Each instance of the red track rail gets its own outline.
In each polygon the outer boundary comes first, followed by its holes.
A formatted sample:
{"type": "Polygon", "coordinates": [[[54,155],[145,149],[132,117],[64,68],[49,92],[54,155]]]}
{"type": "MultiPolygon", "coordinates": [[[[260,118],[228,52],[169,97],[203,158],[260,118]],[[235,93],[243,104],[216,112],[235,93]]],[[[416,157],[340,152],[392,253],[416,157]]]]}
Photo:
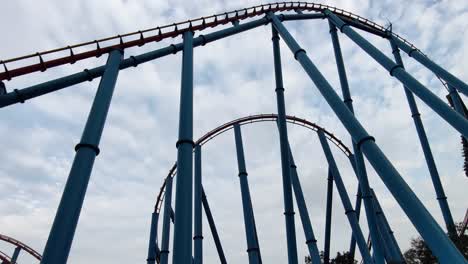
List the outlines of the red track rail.
{"type": "MultiPolygon", "coordinates": [[[[10,80],[15,77],[39,71],[44,71],[50,68],[66,64],[72,64],[78,61],[93,57],[98,57],[109,52],[114,49],[124,49],[137,46],[141,46],[147,43],[160,41],[164,39],[178,36],[187,31],[201,31],[205,29],[252,17],[264,15],[268,12],[276,12],[298,10],[312,12],[322,12],[326,9],[328,9],[346,20],[350,20],[383,36],[387,35],[388,31],[380,25],[365,18],[341,9],[327,5],[303,2],[277,2],[279,3],[264,4],[214,15],[185,21],[124,34],[91,41],[27,55],[15,58],[0,61],[3,66],[4,71],[0,73],[0,81],[5,80],[10,80]],[[38,63],[29,64],[20,68],[9,69],[7,64],[22,61],[37,57],[38,63]],[[45,55],[52,56],[65,51],[69,51],[69,55],[46,60],[45,55]],[[77,48],[82,48],[89,47],[89,50],[75,54],[77,48]],[[103,46],[109,42],[114,42],[114,44],[103,46]]],[[[391,33],[396,37],[416,49],[415,46],[397,34],[391,33]]]]}
{"type": "MultiPolygon", "coordinates": [[[[241,125],[259,122],[265,122],[269,121],[274,122],[278,119],[276,114],[261,114],[259,115],[254,115],[241,118],[233,120],[218,127],[210,131],[204,135],[195,142],[196,145],[203,145],[205,144],[215,137],[233,128],[233,124],[237,124],[241,125]]],[[[292,124],[299,125],[314,131],[322,130],[327,138],[329,140],[341,150],[345,155],[350,156],[351,152],[342,141],[335,136],[335,135],[314,123],[310,122],[310,121],[293,116],[286,116],[287,122],[292,124]]],[[[166,181],[164,181],[156,200],[155,208],[155,212],[159,213],[162,203],[165,191],[166,181]]],[[[174,164],[165,179],[168,177],[174,177],[176,170],[176,164],[174,164]]]]}
{"type": "MultiPolygon", "coordinates": [[[[5,235],[1,234],[0,235],[0,240],[4,241],[13,245],[17,247],[19,247],[23,250],[27,252],[35,258],[40,261],[42,257],[40,254],[33,249],[27,245],[15,239],[5,235]]],[[[1,260],[1,256],[0,258],[1,260]]]]}

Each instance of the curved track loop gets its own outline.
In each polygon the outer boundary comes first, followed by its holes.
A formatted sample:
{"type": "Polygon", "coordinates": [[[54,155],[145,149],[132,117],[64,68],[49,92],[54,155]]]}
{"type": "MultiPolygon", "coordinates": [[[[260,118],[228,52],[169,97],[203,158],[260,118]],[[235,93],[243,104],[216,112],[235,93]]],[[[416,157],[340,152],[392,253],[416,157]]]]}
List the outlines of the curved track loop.
{"type": "MultiPolygon", "coordinates": [[[[8,236],[1,234],[0,235],[0,240],[4,241],[13,245],[20,248],[28,253],[38,260],[40,261],[42,257],[41,254],[40,254],[30,247],[22,242],[8,236]]],[[[0,255],[0,259],[2,259],[0,255]]]]}
{"type": "Polygon", "coordinates": [[[10,80],[15,77],[39,71],[44,71],[50,68],[66,64],[93,57],[98,57],[109,52],[114,49],[124,49],[137,46],[142,46],[147,43],[160,41],[167,38],[173,38],[182,34],[187,31],[198,31],[253,17],[265,15],[268,12],[277,12],[298,10],[302,11],[320,13],[327,9],[333,12],[346,22],[351,24],[356,27],[385,38],[389,38],[390,33],[416,50],[418,50],[414,45],[405,39],[382,26],[370,20],[342,9],[327,5],[314,3],[300,2],[277,2],[279,3],[264,4],[214,15],[189,20],[185,21],[119,35],[68,46],[64,47],[0,61],[3,66],[4,71],[0,73],[0,81],[5,80],[10,80]],[[8,69],[7,63],[23,61],[37,57],[38,63],[23,62],[28,65],[17,68],[8,69]],[[76,52],[77,48],[88,50],[80,53],[76,52]],[[66,56],[58,56],[66,52],[70,54],[66,56]],[[45,55],[53,58],[46,60],[45,55]]]}
{"type": "Polygon", "coordinates": [[[11,259],[8,255],[1,251],[0,252],[0,259],[2,262],[2,264],[11,264],[11,259]]]}
{"type": "MultiPolygon", "coordinates": [[[[199,145],[201,146],[205,144],[215,137],[233,128],[234,124],[242,125],[260,122],[276,122],[277,118],[277,114],[261,114],[259,115],[254,115],[240,118],[226,123],[210,131],[198,139],[195,143],[195,145],[199,145]]],[[[311,130],[314,131],[322,130],[329,141],[335,145],[348,157],[352,154],[350,150],[344,145],[342,141],[333,134],[322,127],[305,119],[303,119],[293,116],[286,116],[287,122],[296,125],[302,126],[311,130]]],[[[161,208],[164,197],[166,182],[165,179],[157,197],[154,212],[159,213],[161,208]]],[[[165,178],[170,177],[174,177],[176,170],[176,164],[174,164],[165,178]]]]}

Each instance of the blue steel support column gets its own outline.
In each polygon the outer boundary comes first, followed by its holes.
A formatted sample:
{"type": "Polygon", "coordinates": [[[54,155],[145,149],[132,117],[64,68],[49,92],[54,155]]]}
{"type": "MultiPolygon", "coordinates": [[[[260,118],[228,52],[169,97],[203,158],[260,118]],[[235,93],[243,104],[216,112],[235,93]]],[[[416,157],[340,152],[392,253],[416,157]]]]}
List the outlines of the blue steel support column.
{"type": "Polygon", "coordinates": [[[227,262],[225,256],[219,236],[216,227],[213,216],[212,215],[204,190],[202,188],[202,202],[209,225],[217,251],[220,261],[221,264],[227,264],[227,262]]]}
{"type": "Polygon", "coordinates": [[[306,243],[308,247],[309,253],[312,259],[312,264],[321,264],[320,254],[317,245],[317,241],[314,234],[306,204],[302,189],[296,168],[297,168],[290,148],[288,148],[289,152],[290,161],[291,179],[294,192],[296,198],[296,202],[299,212],[306,240],[306,243]]]}
{"type": "Polygon", "coordinates": [[[157,230],[159,215],[157,212],[153,212],[152,214],[150,230],[150,234],[148,248],[147,260],[147,264],[155,264],[157,253],[157,230]]]}
{"type": "MultiPolygon", "coordinates": [[[[356,215],[359,222],[362,200],[362,194],[359,185],[358,186],[356,194],[355,207],[356,215]]],[[[355,252],[356,242],[355,238],[351,235],[350,248],[349,250],[351,258],[354,259],[355,255],[355,252]]],[[[357,175],[357,171],[355,161],[354,154],[349,154],[348,158],[355,174],[357,175]]]]}
{"type": "Polygon", "coordinates": [[[172,211],[172,205],[171,207],[172,200],[173,178],[169,176],[166,179],[165,195],[164,200],[163,217],[162,236],[161,241],[160,260],[159,264],[167,264],[169,257],[169,249],[170,231],[172,211]]]}
{"type": "Polygon", "coordinates": [[[184,32],[183,39],[182,74],[180,104],[179,121],[179,138],[176,145],[177,149],[177,166],[175,212],[176,215],[174,227],[173,256],[173,263],[190,263],[192,258],[192,164],[192,151],[194,146],[193,137],[193,32],[184,32]]]}
{"type": "Polygon", "coordinates": [[[354,42],[386,69],[390,74],[392,76],[396,78],[415,94],[424,102],[444,119],[453,127],[466,137],[468,137],[468,121],[461,115],[452,109],[443,101],[413,77],[405,71],[403,67],[394,62],[369,42],[361,36],[348,25],[346,24],[338,17],[329,10],[324,10],[325,14],[328,15],[333,24],[336,26],[354,42]]]}
{"type": "MultiPolygon", "coordinates": [[[[419,112],[414,96],[408,88],[404,85],[404,90],[413,119],[420,142],[426,161],[427,165],[436,194],[437,199],[448,231],[451,235],[456,235],[456,231],[454,222],[447,200],[434,159],[419,112]]],[[[392,38],[390,38],[390,43],[395,60],[397,64],[404,68],[404,64],[397,46],[392,38]]]]}
{"type": "Polygon", "coordinates": [[[286,116],[283,81],[282,76],[281,61],[279,41],[279,37],[277,32],[272,25],[272,35],[274,62],[274,66],[276,86],[276,94],[278,114],[278,123],[280,143],[283,188],[284,210],[286,229],[288,256],[288,264],[298,264],[294,215],[294,210],[291,186],[290,163],[289,165],[290,159],[288,151],[289,147],[286,120],[286,116]]]}
{"type": "Polygon", "coordinates": [[[105,71],[100,81],[81,139],[79,144],[75,146],[76,154],[62,196],[44,251],[41,263],[46,264],[65,264],[67,260],[80,214],[95,158],[99,153],[99,144],[115,86],[119,70],[119,64],[123,55],[122,51],[114,50],[109,55],[106,65],[105,71]]]}
{"type": "Polygon", "coordinates": [[[15,249],[11,258],[11,262],[12,264],[16,264],[17,262],[17,260],[21,250],[21,247],[17,246],[15,249]]]}
{"type": "Polygon", "coordinates": [[[452,85],[458,90],[467,96],[468,96],[468,85],[432,61],[418,50],[410,46],[391,34],[391,37],[395,42],[396,45],[411,57],[415,59],[415,60],[419,62],[438,76],[440,77],[452,85]]]}
{"type": "Polygon", "coordinates": [[[442,264],[449,263],[465,263],[464,257],[457,249],[414,193],[391,163],[376,144],[373,139],[349,110],[328,82],[308,57],[305,52],[298,44],[274,14],[270,13],[268,16],[298,61],[337,116],[366,156],[368,160],[382,180],[423,238],[429,247],[442,264]]]}
{"type": "Polygon", "coordinates": [[[337,166],[323,131],[319,129],[317,132],[322,148],[327,160],[329,167],[330,171],[333,176],[334,181],[342,202],[344,209],[352,230],[353,234],[356,239],[359,248],[362,256],[365,263],[374,263],[367,248],[365,239],[358,223],[355,211],[352,207],[347,191],[343,182],[337,166]]]}
{"type": "Polygon", "coordinates": [[[255,228],[254,217],[251,200],[247,177],[247,174],[245,162],[243,146],[241,132],[239,124],[235,124],[234,127],[235,138],[238,166],[242,200],[245,228],[247,244],[248,249],[247,250],[249,258],[249,263],[260,264],[259,248],[255,235],[256,233],[255,228]]]}
{"type": "Polygon", "coordinates": [[[330,167],[328,170],[327,185],[326,207],[325,233],[324,250],[324,264],[329,264],[330,258],[330,249],[331,227],[332,215],[333,187],[333,176],[331,172],[331,171],[330,167]]]}
{"type": "Polygon", "coordinates": [[[454,107],[457,112],[466,117],[459,93],[457,91],[451,84],[447,83],[447,85],[449,92],[449,96],[451,97],[453,104],[454,107]]]}
{"type": "Polygon", "coordinates": [[[202,171],[201,150],[201,146],[197,145],[195,148],[195,159],[194,182],[194,243],[194,264],[203,264],[203,247],[202,218],[202,171]]]}
{"type": "MultiPolygon", "coordinates": [[[[367,221],[370,233],[374,246],[374,261],[380,264],[384,264],[384,248],[382,239],[379,234],[378,229],[378,223],[375,218],[374,206],[373,206],[371,197],[369,184],[366,169],[362,152],[357,146],[355,141],[353,141],[353,146],[355,161],[356,173],[364,202],[367,221]]],[[[354,108],[353,110],[352,100],[347,79],[346,72],[343,59],[336,27],[329,21],[330,33],[334,50],[335,58],[341,86],[344,102],[350,111],[354,114],[354,108]]]]}

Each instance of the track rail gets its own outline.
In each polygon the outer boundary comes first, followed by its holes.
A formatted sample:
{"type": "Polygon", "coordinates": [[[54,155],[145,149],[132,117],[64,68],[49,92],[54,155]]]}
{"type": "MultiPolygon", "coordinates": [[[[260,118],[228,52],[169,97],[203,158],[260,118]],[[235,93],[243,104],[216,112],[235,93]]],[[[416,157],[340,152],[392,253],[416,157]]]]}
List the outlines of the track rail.
{"type": "MultiPolygon", "coordinates": [[[[0,235],[0,240],[4,241],[13,245],[17,247],[19,247],[23,250],[27,252],[35,258],[40,261],[42,257],[41,254],[40,254],[30,247],[22,242],[8,236],[1,234],[0,235]]],[[[0,258],[1,260],[1,256],[0,258]]]]}
{"type": "Polygon", "coordinates": [[[384,27],[370,20],[342,9],[327,5],[314,3],[302,2],[276,2],[278,3],[264,4],[199,18],[151,28],[86,42],[27,55],[0,61],[3,67],[4,71],[0,73],[0,81],[5,80],[10,80],[15,77],[39,71],[45,71],[50,68],[62,65],[75,63],[77,61],[93,57],[98,57],[109,52],[114,49],[124,49],[137,46],[142,46],[147,43],[160,41],[164,39],[177,37],[187,31],[200,31],[218,26],[253,17],[264,15],[268,12],[277,12],[299,10],[303,11],[320,13],[327,9],[331,11],[347,22],[351,22],[356,27],[386,38],[391,34],[417,50],[417,48],[411,43],[397,34],[390,32],[384,27]],[[27,65],[16,68],[9,69],[11,64],[21,62],[27,65]],[[39,61],[37,63],[25,62],[35,58],[39,61]],[[59,56],[59,53],[69,52],[68,56],[59,56]],[[77,52],[78,48],[87,50],[82,52],[77,52]],[[45,57],[54,57],[49,59],[45,57]]]}
{"type": "Polygon", "coordinates": [[[11,264],[11,259],[8,255],[1,251],[0,252],[0,259],[2,262],[2,264],[11,264]]]}
{"type": "MultiPolygon", "coordinates": [[[[262,114],[258,115],[255,115],[239,118],[221,125],[214,129],[208,132],[197,140],[194,145],[203,145],[219,135],[233,128],[234,124],[242,125],[261,122],[276,122],[277,118],[277,114],[262,114]]],[[[311,130],[314,131],[322,130],[329,141],[338,147],[345,155],[349,157],[352,153],[344,144],[344,143],[333,134],[322,127],[310,121],[293,116],[286,115],[286,121],[291,124],[302,126],[311,130]]],[[[155,212],[159,213],[160,211],[165,191],[166,181],[164,181],[156,200],[155,208],[155,212]]],[[[176,168],[176,164],[174,164],[165,178],[171,177],[175,177],[176,168]]]]}

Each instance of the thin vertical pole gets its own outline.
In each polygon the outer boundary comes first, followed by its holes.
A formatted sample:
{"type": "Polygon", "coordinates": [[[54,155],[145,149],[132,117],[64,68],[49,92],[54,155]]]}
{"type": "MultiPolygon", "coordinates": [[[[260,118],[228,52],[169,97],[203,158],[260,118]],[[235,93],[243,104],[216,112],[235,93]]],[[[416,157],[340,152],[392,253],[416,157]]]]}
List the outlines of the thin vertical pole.
{"type": "Polygon", "coordinates": [[[196,144],[195,149],[195,160],[194,183],[194,244],[194,264],[203,264],[203,243],[202,220],[202,169],[201,146],[196,144]]]}
{"type": "Polygon", "coordinates": [[[155,212],[152,213],[152,214],[150,230],[150,234],[148,248],[147,260],[147,264],[155,264],[157,253],[157,230],[159,215],[159,213],[155,212]]]}
{"type": "Polygon", "coordinates": [[[226,258],[223,249],[216,227],[215,222],[208,203],[206,195],[203,189],[202,190],[202,202],[203,206],[211,232],[214,241],[218,254],[220,261],[221,264],[227,264],[226,258]]]}
{"type": "Polygon", "coordinates": [[[11,258],[11,264],[16,264],[17,262],[17,260],[21,250],[21,247],[17,246],[15,249],[11,258]]]}
{"type": "Polygon", "coordinates": [[[468,137],[468,121],[461,115],[452,109],[436,95],[405,71],[402,66],[395,63],[383,53],[360,35],[329,10],[325,10],[324,12],[335,25],[354,42],[379,63],[390,73],[390,75],[396,78],[401,82],[431,108],[441,117],[444,119],[453,127],[466,137],[468,137]]]}
{"type": "Polygon", "coordinates": [[[169,257],[169,251],[170,229],[171,225],[172,207],[171,205],[172,201],[173,178],[169,175],[166,179],[165,195],[164,199],[163,218],[162,236],[161,241],[160,260],[159,264],[167,264],[169,257]]]}
{"type": "Polygon", "coordinates": [[[251,200],[247,177],[248,174],[246,170],[245,160],[241,132],[239,124],[235,124],[234,129],[236,148],[238,166],[239,174],[238,174],[240,182],[243,210],[245,228],[247,245],[247,250],[249,258],[249,263],[254,264],[252,263],[259,264],[260,262],[259,249],[257,241],[255,235],[256,233],[255,228],[254,217],[251,200]]]}
{"type": "Polygon", "coordinates": [[[179,138],[176,145],[177,149],[177,166],[175,210],[176,217],[174,227],[173,256],[173,263],[190,263],[192,259],[192,164],[192,151],[194,146],[193,137],[193,32],[189,31],[183,33],[182,77],[181,86],[179,121],[179,138]]]}
{"type": "Polygon", "coordinates": [[[395,37],[394,35],[389,36],[393,39],[396,45],[411,57],[423,65],[430,70],[435,74],[443,79],[467,96],[468,96],[468,85],[450,73],[434,62],[432,61],[418,50],[412,47],[395,37]]]}
{"type": "Polygon", "coordinates": [[[105,122],[110,105],[119,70],[119,65],[124,54],[119,50],[114,50],[109,55],[106,65],[105,71],[100,81],[82,136],[80,143],[75,146],[76,153],[53,224],[44,251],[41,263],[46,264],[66,264],[80,214],[95,158],[99,153],[99,143],[104,128],[105,122]]]}
{"type": "Polygon", "coordinates": [[[330,258],[330,251],[331,229],[332,214],[333,190],[333,176],[331,172],[331,171],[330,167],[328,170],[327,185],[326,207],[325,231],[324,252],[324,264],[329,264],[330,258]]]}
{"type": "Polygon", "coordinates": [[[354,237],[355,237],[362,256],[365,263],[374,263],[367,248],[365,239],[363,235],[362,231],[358,223],[355,211],[352,206],[345,186],[343,182],[337,166],[326,138],[325,135],[320,128],[317,132],[323,151],[325,155],[332,175],[337,189],[341,199],[344,209],[352,230],[354,237]]]}
{"type": "Polygon", "coordinates": [[[442,264],[447,263],[463,263],[464,258],[427,210],[396,169],[376,144],[373,137],[369,135],[359,122],[349,110],[332,87],[306,54],[305,50],[301,48],[284,26],[273,13],[269,13],[268,17],[272,22],[279,33],[305,71],[341,122],[351,135],[379,176],[392,194],[395,199],[426,242],[434,254],[442,264]]]}
{"type": "Polygon", "coordinates": [[[305,236],[306,240],[306,243],[308,247],[309,253],[312,259],[312,263],[316,264],[321,264],[320,254],[317,245],[317,240],[314,234],[305,200],[300,182],[297,171],[297,167],[294,160],[290,147],[289,148],[290,165],[291,175],[291,179],[294,192],[296,198],[296,202],[299,212],[305,236]]]}
{"type": "MultiPolygon", "coordinates": [[[[368,179],[362,151],[357,146],[355,141],[353,141],[353,146],[355,162],[359,185],[362,193],[368,225],[372,240],[374,244],[374,259],[376,263],[384,263],[383,241],[378,232],[378,224],[375,218],[374,206],[372,204],[368,179]]],[[[343,59],[336,27],[329,21],[330,33],[332,41],[341,87],[344,102],[350,111],[354,114],[353,105],[348,83],[343,59]]]]}
{"type": "MultiPolygon", "coordinates": [[[[454,222],[441,181],[427,137],[420,115],[415,99],[411,91],[404,85],[404,89],[407,100],[413,119],[423,152],[436,194],[437,199],[448,231],[451,235],[456,235],[456,231],[454,222]]],[[[395,60],[397,64],[404,68],[404,65],[398,48],[393,38],[390,38],[390,43],[395,60]]]]}
{"type": "Polygon", "coordinates": [[[286,228],[287,245],[288,253],[288,264],[298,264],[296,239],[293,202],[291,186],[290,161],[288,150],[288,138],[286,120],[286,113],[284,95],[284,89],[282,75],[280,50],[278,33],[272,25],[272,35],[274,62],[274,66],[276,86],[276,94],[278,114],[278,123],[280,143],[282,173],[284,208],[284,212],[286,228]]]}

